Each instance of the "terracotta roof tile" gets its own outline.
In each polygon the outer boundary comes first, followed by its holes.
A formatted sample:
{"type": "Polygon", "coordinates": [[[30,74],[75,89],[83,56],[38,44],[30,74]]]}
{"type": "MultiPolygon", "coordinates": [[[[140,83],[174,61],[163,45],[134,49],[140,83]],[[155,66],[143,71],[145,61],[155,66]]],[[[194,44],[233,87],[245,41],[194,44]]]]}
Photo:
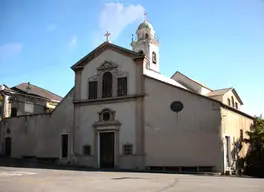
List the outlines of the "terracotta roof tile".
{"type": "MultiPolygon", "coordinates": [[[[39,87],[35,85],[30,84],[30,88],[29,93],[30,94],[36,95],[44,98],[57,101],[61,101],[62,99],[62,97],[42,88],[39,87]]],[[[28,83],[22,83],[18,85],[11,88],[14,90],[25,92],[27,93],[28,83]]]]}
{"type": "Polygon", "coordinates": [[[225,88],[223,89],[213,90],[213,91],[208,93],[208,94],[205,95],[209,97],[214,96],[223,95],[229,91],[233,89],[234,88],[225,88]]]}

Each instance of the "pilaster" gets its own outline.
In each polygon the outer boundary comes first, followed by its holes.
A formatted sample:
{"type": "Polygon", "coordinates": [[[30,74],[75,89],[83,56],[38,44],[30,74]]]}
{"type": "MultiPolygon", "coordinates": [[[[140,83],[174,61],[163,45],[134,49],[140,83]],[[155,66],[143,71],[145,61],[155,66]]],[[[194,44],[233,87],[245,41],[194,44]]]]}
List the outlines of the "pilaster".
{"type": "Polygon", "coordinates": [[[75,79],[74,94],[74,100],[80,100],[81,98],[81,82],[82,68],[80,69],[75,70],[75,79]]]}

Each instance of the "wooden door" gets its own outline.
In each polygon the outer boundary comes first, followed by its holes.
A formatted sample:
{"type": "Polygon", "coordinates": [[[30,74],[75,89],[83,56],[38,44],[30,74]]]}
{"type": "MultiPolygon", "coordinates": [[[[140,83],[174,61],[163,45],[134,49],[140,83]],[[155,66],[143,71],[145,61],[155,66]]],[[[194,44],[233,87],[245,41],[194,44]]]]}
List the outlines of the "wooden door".
{"type": "Polygon", "coordinates": [[[7,138],[5,138],[5,155],[8,157],[12,156],[11,155],[11,138],[9,137],[7,138]]]}
{"type": "Polygon", "coordinates": [[[114,145],[115,147],[115,137],[114,132],[103,132],[101,133],[100,134],[100,168],[114,168],[115,154],[114,145]]]}

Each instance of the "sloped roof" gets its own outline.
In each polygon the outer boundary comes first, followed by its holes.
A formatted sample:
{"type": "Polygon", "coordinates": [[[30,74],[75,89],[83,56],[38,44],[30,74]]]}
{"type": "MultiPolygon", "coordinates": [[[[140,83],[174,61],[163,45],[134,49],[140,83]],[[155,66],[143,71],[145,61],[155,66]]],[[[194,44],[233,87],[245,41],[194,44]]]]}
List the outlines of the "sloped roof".
{"type": "Polygon", "coordinates": [[[173,76],[178,75],[176,74],[180,74],[180,75],[185,77],[186,78],[199,85],[209,90],[213,90],[211,89],[207,86],[195,80],[194,80],[191,78],[185,75],[178,71],[177,71],[170,77],[173,78],[173,76]]]}
{"type": "Polygon", "coordinates": [[[157,80],[162,81],[172,85],[177,86],[182,88],[187,89],[186,87],[177,81],[173,79],[167,77],[160,74],[157,74],[157,72],[150,70],[144,70],[144,75],[152,78],[159,79],[157,80]]]}
{"type": "MultiPolygon", "coordinates": [[[[58,102],[62,100],[62,96],[61,98],[60,96],[49,91],[39,87],[35,85],[30,84],[29,86],[30,88],[28,93],[34,95],[35,95],[48,99],[55,101],[59,101],[58,102]]],[[[22,92],[27,93],[28,83],[22,83],[18,85],[11,88],[11,89],[22,92]]]]}
{"type": "Polygon", "coordinates": [[[222,89],[214,90],[213,91],[207,94],[206,95],[206,96],[211,97],[216,96],[223,95],[229,91],[232,91],[236,98],[237,98],[241,105],[243,105],[243,101],[242,100],[239,96],[235,89],[233,88],[226,88],[222,89]]]}
{"type": "Polygon", "coordinates": [[[213,91],[206,94],[206,96],[210,97],[214,96],[223,95],[229,91],[233,89],[234,88],[225,88],[223,89],[213,90],[213,91]]]}
{"type": "MultiPolygon", "coordinates": [[[[255,119],[254,117],[248,114],[233,107],[231,107],[227,105],[222,102],[217,100],[204,95],[199,94],[194,92],[187,89],[181,88],[183,87],[173,85],[167,82],[159,80],[159,79],[145,75],[147,77],[154,80],[167,85],[172,86],[176,88],[189,93],[205,99],[213,101],[219,103],[221,107],[226,108],[237,113],[242,115],[251,119],[255,119]]],[[[235,91],[235,90],[233,87],[232,89],[235,91]]],[[[240,99],[239,96],[238,98],[240,99]]]]}
{"type": "Polygon", "coordinates": [[[11,90],[8,86],[4,84],[0,84],[0,88],[1,86],[0,91],[4,91],[2,90],[7,91],[11,91],[11,90]]]}
{"type": "Polygon", "coordinates": [[[85,56],[71,67],[74,70],[82,69],[87,63],[95,58],[106,50],[112,50],[122,54],[128,56],[135,58],[139,57],[143,57],[144,55],[141,54],[125,48],[119,46],[111,43],[109,42],[104,42],[88,54],[85,56]]]}
{"type": "Polygon", "coordinates": [[[232,90],[233,93],[241,104],[242,105],[243,105],[243,101],[242,100],[239,96],[235,89],[233,87],[232,90]]]}

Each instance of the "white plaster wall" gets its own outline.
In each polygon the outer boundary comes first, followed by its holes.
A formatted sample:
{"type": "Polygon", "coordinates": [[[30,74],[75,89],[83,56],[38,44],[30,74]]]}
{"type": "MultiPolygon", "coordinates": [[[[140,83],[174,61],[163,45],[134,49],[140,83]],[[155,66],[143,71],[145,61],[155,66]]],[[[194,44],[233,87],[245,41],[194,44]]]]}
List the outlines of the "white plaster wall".
{"type": "Polygon", "coordinates": [[[101,54],[85,66],[82,72],[81,83],[81,99],[83,100],[88,99],[88,82],[89,82],[88,78],[93,76],[97,74],[97,68],[106,60],[114,63],[120,66],[120,70],[125,72],[129,72],[128,81],[128,94],[135,94],[136,92],[135,78],[136,76],[136,65],[134,61],[129,57],[123,55],[111,50],[106,50],[101,54]]]}
{"type": "Polygon", "coordinates": [[[134,42],[132,43],[133,51],[137,52],[142,51],[143,51],[144,55],[148,58],[149,61],[146,63],[144,67],[147,68],[149,68],[154,71],[159,72],[159,68],[160,64],[159,59],[159,46],[153,44],[148,41],[141,40],[141,41],[134,42]],[[152,54],[153,50],[156,54],[156,64],[153,64],[152,61],[152,54]]]}
{"type": "Polygon", "coordinates": [[[109,108],[116,112],[115,115],[115,119],[121,122],[119,142],[120,140],[119,152],[122,153],[122,148],[123,144],[127,143],[133,144],[135,149],[135,132],[136,118],[135,109],[136,105],[135,101],[129,101],[127,102],[107,104],[103,104],[84,106],[80,106],[80,122],[75,131],[75,150],[74,150],[77,155],[82,155],[82,146],[86,144],[91,145],[91,150],[92,156],[94,153],[94,129],[93,124],[100,119],[98,113],[105,108],[109,108]]]}
{"type": "Polygon", "coordinates": [[[45,114],[26,116],[16,117],[5,119],[4,121],[0,122],[1,126],[2,135],[2,143],[5,137],[12,137],[12,146],[11,157],[36,156],[34,157],[58,158],[60,157],[61,141],[60,134],[64,132],[69,132],[71,125],[72,127],[73,113],[73,91],[70,91],[66,97],[59,103],[55,109],[52,114],[45,114]],[[7,128],[11,129],[11,134],[6,133],[7,128]]]}
{"type": "Polygon", "coordinates": [[[143,52],[146,56],[148,53],[148,49],[147,44],[143,43],[135,42],[132,43],[133,51],[137,52],[142,51],[143,51],[143,52]]]}
{"type": "Polygon", "coordinates": [[[3,140],[2,140],[4,143],[4,138],[9,137],[11,137],[12,141],[11,146],[11,156],[14,157],[33,156],[37,156],[38,152],[42,149],[41,144],[42,143],[44,138],[41,130],[42,128],[47,126],[49,121],[50,116],[45,114],[43,115],[23,116],[19,117],[15,117],[4,120],[6,121],[1,122],[2,126],[3,134],[3,140]],[[9,128],[11,131],[10,135],[5,131],[9,128]]]}
{"type": "Polygon", "coordinates": [[[42,127],[43,133],[45,140],[42,144],[42,151],[39,151],[38,157],[39,156],[47,156],[49,155],[61,158],[61,134],[64,133],[69,133],[68,138],[69,142],[68,147],[68,157],[70,154],[70,132],[73,125],[74,112],[73,109],[74,109],[73,100],[74,89],[72,89],[63,99],[56,107],[51,115],[51,117],[49,123],[47,127],[42,127]]]}
{"type": "Polygon", "coordinates": [[[221,117],[219,104],[215,102],[173,86],[145,77],[145,87],[147,96],[145,98],[145,134],[146,166],[215,166],[216,171],[222,171],[223,161],[221,151],[222,146],[221,139],[221,117]],[[180,101],[184,104],[184,108],[178,115],[170,110],[170,104],[174,101],[180,101]]]}
{"type": "MultiPolygon", "coordinates": [[[[76,155],[77,159],[77,164],[92,166],[96,166],[94,154],[95,154],[94,147],[94,129],[93,124],[100,119],[99,118],[98,112],[105,108],[109,108],[117,112],[115,114],[115,119],[121,123],[119,134],[119,153],[122,153],[122,146],[126,143],[134,144],[133,148],[135,152],[135,142],[136,113],[136,100],[133,101],[127,101],[119,102],[121,101],[111,103],[111,101],[93,104],[91,103],[86,104],[76,105],[76,120],[74,142],[74,151],[76,155]],[[83,155],[83,145],[91,145],[91,156],[87,155],[83,155]]],[[[111,50],[106,50],[87,64],[84,68],[81,73],[81,100],[88,100],[88,86],[89,78],[97,74],[98,73],[97,68],[106,60],[113,63],[119,65],[118,70],[127,73],[128,81],[128,96],[136,94],[141,94],[137,91],[136,84],[139,81],[135,78],[140,74],[136,74],[138,70],[135,61],[131,58],[111,50]]],[[[100,85],[98,85],[98,89],[100,89],[100,85]]],[[[97,96],[100,98],[100,95],[97,96]]],[[[121,165],[122,163],[120,158],[121,165]]]]}

